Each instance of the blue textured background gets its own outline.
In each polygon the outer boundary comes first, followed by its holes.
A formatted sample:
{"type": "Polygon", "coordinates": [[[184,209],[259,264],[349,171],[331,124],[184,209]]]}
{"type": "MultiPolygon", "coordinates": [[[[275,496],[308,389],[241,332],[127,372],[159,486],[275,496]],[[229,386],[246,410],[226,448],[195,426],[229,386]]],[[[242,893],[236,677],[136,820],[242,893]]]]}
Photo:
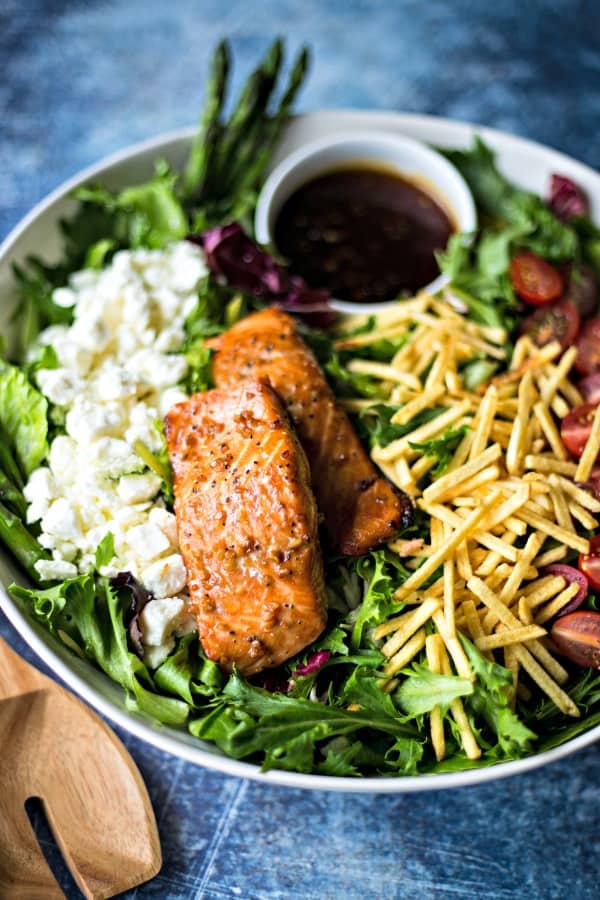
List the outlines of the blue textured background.
{"type": "MultiPolygon", "coordinates": [[[[231,37],[235,53],[235,84],[239,84],[274,34],[286,34],[293,49],[306,40],[313,48],[316,62],[299,108],[367,107],[431,113],[490,125],[540,140],[600,168],[600,21],[597,2],[499,0],[491,5],[477,0],[370,2],[363,0],[186,0],[154,3],[149,0],[0,0],[0,239],[47,192],[97,158],[159,132],[195,122],[211,50],[221,35],[231,37]]],[[[145,898],[214,898],[326,900],[370,898],[599,898],[600,892],[600,754],[597,746],[533,774],[474,788],[402,797],[333,795],[269,787],[225,777],[192,767],[121,734],[146,779],[158,818],[165,860],[162,873],[152,882],[125,896],[145,898]]],[[[27,659],[33,656],[1,616],[0,631],[27,659]]],[[[81,896],[61,870],[67,897],[81,896]]]]}

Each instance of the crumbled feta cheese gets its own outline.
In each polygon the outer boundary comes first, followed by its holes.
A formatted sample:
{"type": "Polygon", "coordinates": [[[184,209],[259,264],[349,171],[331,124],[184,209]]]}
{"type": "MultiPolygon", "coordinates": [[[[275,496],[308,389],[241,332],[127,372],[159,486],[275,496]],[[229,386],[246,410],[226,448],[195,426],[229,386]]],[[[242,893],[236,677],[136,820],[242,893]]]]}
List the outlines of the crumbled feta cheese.
{"type": "Polygon", "coordinates": [[[117,477],[143,470],[144,465],[127,441],[111,437],[101,437],[90,444],[88,462],[94,467],[97,472],[105,474],[110,477],[117,477]]]}
{"type": "Polygon", "coordinates": [[[151,499],[156,496],[162,483],[160,478],[153,473],[144,473],[142,474],[131,474],[122,476],[119,480],[117,491],[119,498],[126,503],[139,503],[151,499]]]}
{"type": "Polygon", "coordinates": [[[79,346],[93,353],[97,354],[102,352],[106,346],[110,337],[110,332],[107,326],[101,317],[97,316],[79,316],[76,320],[71,329],[71,337],[79,346]]]}
{"type": "Polygon", "coordinates": [[[38,386],[53,404],[65,408],[65,434],[56,437],[50,447],[47,465],[32,473],[24,492],[28,504],[27,522],[41,522],[40,544],[52,552],[54,559],[45,561],[48,581],[93,569],[97,546],[108,531],[114,535],[115,557],[102,573],[130,570],[158,597],[172,597],[185,589],[186,575],[178,547],[175,517],[165,510],[160,494],[161,479],[147,468],[133,447],[138,441],[155,453],[163,447],[159,422],[171,406],[187,397],[176,385],[187,375],[187,360],[177,353],[185,339],[184,321],[197,304],[197,291],[207,271],[202,249],[183,240],[162,250],[119,251],[103,270],[83,270],[70,276],[68,286],[53,291],[56,304],[73,310],[74,324],[49,326],[39,335],[38,342],[53,346],[60,367],[37,372],[38,386]]]}
{"type": "Polygon", "coordinates": [[[164,391],[161,397],[160,404],[160,414],[163,419],[172,407],[178,403],[185,402],[187,399],[187,395],[178,388],[171,388],[164,391]]]}
{"type": "Polygon", "coordinates": [[[160,528],[150,522],[145,523],[131,528],[127,533],[127,542],[132,551],[141,560],[150,560],[154,559],[170,549],[170,541],[160,528]]]}
{"type": "Polygon", "coordinates": [[[87,375],[93,363],[93,355],[91,351],[81,346],[69,336],[62,339],[57,339],[51,342],[59,362],[65,368],[71,370],[75,374],[81,376],[87,375]]]}
{"type": "Polygon", "coordinates": [[[81,529],[76,510],[66,498],[59,498],[51,503],[46,513],[43,517],[41,523],[42,530],[48,534],[71,541],[77,541],[81,536],[81,529]]]}
{"type": "Polygon", "coordinates": [[[178,543],[177,532],[177,524],[175,515],[166,510],[158,507],[155,507],[150,510],[149,517],[149,521],[158,527],[166,536],[172,546],[177,547],[178,543]]]}
{"type": "Polygon", "coordinates": [[[99,276],[99,273],[93,269],[86,269],[71,274],[69,278],[69,282],[73,290],[80,291],[86,287],[90,287],[97,284],[99,276]]]}
{"type": "Polygon", "coordinates": [[[142,580],[147,589],[158,598],[170,597],[186,589],[187,575],[182,557],[178,554],[172,554],[153,563],[142,571],[142,580]]]}
{"type": "Polygon", "coordinates": [[[50,469],[58,482],[65,484],[72,484],[77,476],[78,461],[77,446],[76,442],[71,438],[65,435],[60,435],[55,438],[50,447],[49,460],[50,469]]]}
{"type": "Polygon", "coordinates": [[[188,611],[187,603],[188,597],[168,597],[152,600],[144,608],[140,616],[140,625],[144,647],[144,662],[151,668],[157,668],[172,651],[175,645],[174,638],[196,630],[196,622],[194,618],[188,611]]]}
{"type": "Polygon", "coordinates": [[[148,520],[149,512],[152,507],[152,501],[146,501],[144,502],[127,504],[118,509],[114,512],[115,519],[124,529],[129,528],[148,520]]]}
{"type": "Polygon", "coordinates": [[[68,541],[63,541],[55,547],[52,551],[53,558],[56,560],[62,560],[68,562],[74,561],[79,551],[78,545],[68,541]]]}
{"type": "Polygon", "coordinates": [[[184,598],[168,596],[159,599],[155,599],[146,604],[139,617],[139,621],[142,634],[142,642],[147,645],[158,646],[162,644],[174,635],[179,633],[179,629],[187,626],[188,615],[184,598]]]}
{"type": "Polygon", "coordinates": [[[139,385],[138,379],[134,373],[120,366],[110,365],[105,367],[98,377],[95,386],[97,395],[102,401],[119,400],[137,396],[139,385]]]}
{"type": "Polygon", "coordinates": [[[188,241],[176,245],[171,260],[172,269],[169,282],[175,290],[187,293],[194,290],[200,280],[207,276],[208,270],[203,255],[197,252],[197,247],[188,241]]]}
{"type": "Polygon", "coordinates": [[[173,386],[184,378],[188,370],[187,362],[183,356],[163,354],[150,349],[141,349],[130,359],[129,368],[137,374],[149,385],[156,389],[162,389],[173,386]]]}
{"type": "Polygon", "coordinates": [[[125,417],[123,407],[116,402],[112,402],[103,406],[83,397],[77,397],[66,417],[66,429],[69,435],[80,443],[87,443],[104,435],[113,435],[118,436],[123,427],[125,417]]]}
{"type": "Polygon", "coordinates": [[[57,485],[50,470],[46,467],[40,467],[32,472],[26,484],[23,489],[23,494],[29,505],[27,512],[26,519],[27,523],[32,523],[37,521],[43,517],[47,511],[50,503],[56,496],[57,485]]]}
{"type": "Polygon", "coordinates": [[[54,345],[68,337],[69,329],[67,325],[52,325],[41,331],[38,336],[37,340],[40,345],[54,345]]]}
{"type": "Polygon", "coordinates": [[[63,368],[55,369],[42,369],[38,370],[35,377],[39,388],[52,403],[59,406],[64,406],[73,402],[80,391],[82,387],[82,381],[78,376],[67,369],[63,368]]]}
{"type": "Polygon", "coordinates": [[[157,337],[154,345],[156,349],[162,353],[171,353],[180,349],[185,339],[185,333],[182,327],[172,327],[163,330],[157,337]]]}
{"type": "Polygon", "coordinates": [[[78,572],[77,567],[72,563],[60,560],[40,560],[35,563],[35,568],[38,574],[43,581],[62,581],[77,576],[78,572]]]}
{"type": "Polygon", "coordinates": [[[153,422],[151,425],[133,425],[129,427],[125,433],[125,440],[133,447],[138,440],[148,449],[152,452],[157,453],[162,449],[162,437],[160,432],[153,422]]]}
{"type": "Polygon", "coordinates": [[[152,670],[157,669],[168,657],[175,647],[175,639],[170,639],[160,646],[150,646],[144,647],[144,662],[147,667],[152,670]]]}
{"type": "Polygon", "coordinates": [[[53,291],[52,296],[53,303],[62,308],[71,308],[76,304],[77,296],[73,290],[65,287],[59,287],[53,291]]]}

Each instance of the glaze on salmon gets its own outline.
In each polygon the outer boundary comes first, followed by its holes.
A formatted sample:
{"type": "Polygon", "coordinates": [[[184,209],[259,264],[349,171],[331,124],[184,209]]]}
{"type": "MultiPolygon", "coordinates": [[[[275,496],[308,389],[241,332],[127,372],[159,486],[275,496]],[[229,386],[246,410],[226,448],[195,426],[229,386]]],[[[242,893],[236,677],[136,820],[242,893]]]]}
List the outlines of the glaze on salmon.
{"type": "Polygon", "coordinates": [[[318,637],[326,623],[324,576],[318,538],[318,517],[307,461],[279,398],[265,382],[248,381],[229,388],[199,393],[172,408],[166,418],[166,435],[174,476],[175,508],[181,552],[186,566],[192,613],[196,615],[201,643],[207,656],[228,672],[235,665],[245,676],[282,663],[318,637]]]}
{"type": "Polygon", "coordinates": [[[361,555],[389,540],[412,520],[412,505],[408,497],[380,475],[368,456],[343,409],[336,399],[316,359],[300,335],[291,316],[275,307],[252,314],[241,320],[211,344],[217,351],[213,363],[213,378],[218,387],[232,388],[244,379],[266,379],[282,400],[296,428],[299,439],[307,455],[318,508],[323,515],[334,548],[343,555],[361,555]]]}

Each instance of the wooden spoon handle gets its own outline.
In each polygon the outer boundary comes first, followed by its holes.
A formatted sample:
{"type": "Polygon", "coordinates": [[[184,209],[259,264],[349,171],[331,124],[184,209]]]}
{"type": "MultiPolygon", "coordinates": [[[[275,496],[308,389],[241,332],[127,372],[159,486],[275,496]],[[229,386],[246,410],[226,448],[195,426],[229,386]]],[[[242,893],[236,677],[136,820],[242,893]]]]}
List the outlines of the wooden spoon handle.
{"type": "Polygon", "coordinates": [[[33,728],[43,713],[45,698],[44,692],[29,692],[26,697],[16,697],[0,701],[0,734],[1,746],[6,750],[4,764],[0,771],[0,784],[2,788],[0,824],[0,897],[10,900],[21,900],[26,897],[32,900],[54,900],[64,896],[49,867],[38,843],[24,806],[25,799],[35,792],[29,789],[30,761],[18,751],[16,762],[12,757],[12,748],[15,742],[20,752],[20,731],[29,727],[33,728]],[[27,778],[24,785],[23,773],[17,766],[25,770],[27,778]]]}
{"type": "Polygon", "coordinates": [[[61,895],[48,890],[37,893],[37,883],[43,884],[44,870],[37,865],[28,821],[23,825],[23,804],[28,797],[39,797],[42,801],[51,830],[76,882],[88,900],[104,900],[150,879],[159,871],[162,863],[159,838],[151,803],[140,774],[127,751],[112,731],[81,701],[19,659],[4,643],[0,641],[0,849],[6,844],[6,854],[0,853],[0,897],[54,898],[61,895]],[[14,883],[13,872],[21,879],[21,893],[7,893],[14,883]],[[32,865],[33,880],[27,878],[28,865],[32,865]],[[19,869],[14,858],[25,860],[19,869]]]}
{"type": "Polygon", "coordinates": [[[0,637],[0,700],[10,697],[18,696],[31,691],[43,689],[49,687],[49,680],[43,675],[23,660],[0,637]]]}

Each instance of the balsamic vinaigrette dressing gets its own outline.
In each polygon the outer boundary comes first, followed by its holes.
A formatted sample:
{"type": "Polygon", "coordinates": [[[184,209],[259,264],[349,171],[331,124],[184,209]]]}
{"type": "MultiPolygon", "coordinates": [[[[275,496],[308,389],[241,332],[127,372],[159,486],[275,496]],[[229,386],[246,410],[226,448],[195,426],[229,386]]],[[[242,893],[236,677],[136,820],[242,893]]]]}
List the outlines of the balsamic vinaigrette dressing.
{"type": "Polygon", "coordinates": [[[291,271],[303,277],[311,287],[328,288],[334,298],[362,303],[392,300],[402,294],[412,294],[435,279],[439,273],[433,251],[445,248],[449,237],[455,229],[449,217],[433,198],[422,189],[393,172],[358,162],[351,166],[330,171],[309,181],[296,190],[284,204],[275,223],[274,238],[277,249],[287,261],[291,271]]]}

